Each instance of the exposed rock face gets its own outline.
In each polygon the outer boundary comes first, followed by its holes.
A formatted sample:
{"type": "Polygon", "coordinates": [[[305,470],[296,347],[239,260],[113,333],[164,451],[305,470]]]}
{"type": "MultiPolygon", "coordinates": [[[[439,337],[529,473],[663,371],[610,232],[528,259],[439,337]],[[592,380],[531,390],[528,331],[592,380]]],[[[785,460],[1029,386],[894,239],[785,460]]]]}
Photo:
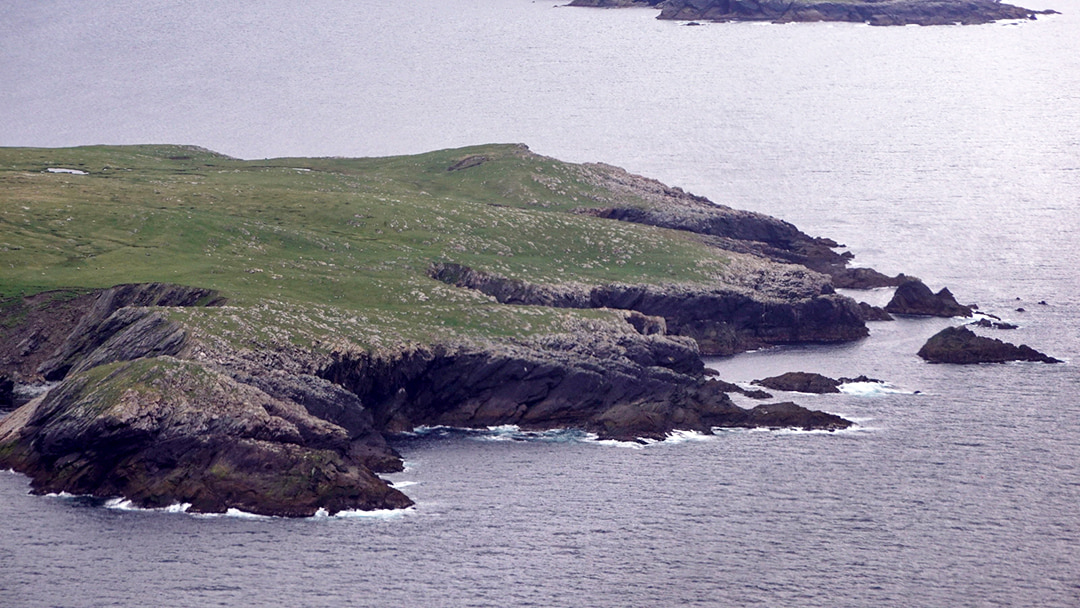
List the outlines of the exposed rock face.
{"type": "MultiPolygon", "coordinates": [[[[675,429],[710,432],[712,427],[785,426],[784,418],[775,418],[736,407],[727,395],[727,384],[700,378],[700,362],[691,341],[667,336],[627,336],[625,340],[610,341],[582,336],[561,338],[549,337],[538,344],[479,351],[469,348],[413,348],[387,356],[374,356],[369,353],[341,354],[320,374],[350,389],[373,409],[377,425],[390,431],[407,431],[419,425],[443,425],[475,428],[501,424],[516,424],[527,430],[567,427],[583,428],[614,439],[661,438],[675,429]]],[[[821,423],[814,428],[846,428],[851,423],[836,416],[807,417],[797,425],[821,423]]]]}
{"type": "Polygon", "coordinates": [[[1016,346],[996,339],[979,336],[965,327],[949,327],[932,336],[918,352],[918,356],[932,363],[951,363],[962,364],[985,363],[998,363],[1010,361],[1028,361],[1050,363],[1060,363],[1060,361],[1037,351],[1025,345],[1016,346]]]}
{"type": "Polygon", "coordinates": [[[885,311],[893,314],[948,317],[970,317],[973,311],[972,307],[959,304],[947,288],[943,288],[935,294],[925,285],[918,280],[906,282],[898,287],[893,297],[885,307],[885,311]]]}
{"type": "Polygon", "coordinates": [[[6,376],[0,376],[0,410],[12,408],[14,405],[14,381],[6,376]]]}
{"type": "Polygon", "coordinates": [[[768,345],[804,342],[832,343],[855,340],[868,335],[859,307],[853,300],[834,294],[821,294],[819,284],[792,286],[787,298],[764,299],[747,292],[734,289],[704,289],[679,286],[613,285],[590,287],[570,285],[556,286],[538,285],[485,273],[457,264],[436,264],[428,273],[434,278],[453,285],[475,289],[492,296],[502,303],[536,305],[569,308],[609,308],[635,311],[651,317],[663,317],[668,333],[694,338],[703,354],[727,355],[768,345]]]}
{"type": "Polygon", "coordinates": [[[874,25],[920,25],[981,24],[999,20],[1034,19],[1037,14],[1047,14],[1055,11],[1035,11],[991,0],[902,0],[828,1],[802,0],[645,0],[631,2],[627,0],[573,0],[572,6],[612,7],[633,6],[663,6],[659,19],[725,21],[772,21],[777,22],[836,21],[865,22],[874,25]]]}
{"type": "Polygon", "coordinates": [[[333,512],[345,509],[397,508],[410,505],[409,499],[377,478],[349,456],[350,436],[339,427],[316,418],[294,403],[281,400],[194,363],[163,357],[101,366],[72,376],[44,397],[27,405],[0,424],[0,462],[31,476],[34,492],[65,492],[103,496],[123,496],[144,507],[162,507],[177,503],[191,503],[191,511],[220,513],[232,507],[265,515],[310,516],[321,507],[333,512]]]}
{"type": "Polygon", "coordinates": [[[753,381],[753,384],[776,390],[822,394],[829,393],[840,393],[839,387],[843,382],[816,373],[800,372],[789,372],[781,375],[753,381]]]}

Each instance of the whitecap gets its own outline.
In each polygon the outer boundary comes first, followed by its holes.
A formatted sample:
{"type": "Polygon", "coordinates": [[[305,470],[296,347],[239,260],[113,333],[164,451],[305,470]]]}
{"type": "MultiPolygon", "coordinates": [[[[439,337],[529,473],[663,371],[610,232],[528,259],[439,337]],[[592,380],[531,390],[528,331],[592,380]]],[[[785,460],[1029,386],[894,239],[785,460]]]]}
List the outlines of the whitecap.
{"type": "Polygon", "coordinates": [[[399,481],[397,482],[391,482],[390,486],[395,489],[399,489],[414,486],[422,483],[418,481],[399,481]]]}
{"type": "Polygon", "coordinates": [[[403,517],[407,514],[416,512],[415,508],[410,507],[403,509],[350,510],[343,510],[338,512],[331,516],[325,509],[319,509],[314,516],[316,518],[328,518],[351,519],[359,518],[370,519],[395,519],[403,517]]]}
{"type": "Polygon", "coordinates": [[[144,508],[136,506],[131,500],[123,498],[114,498],[106,500],[104,504],[104,508],[123,511],[138,511],[153,512],[176,513],[186,513],[188,509],[192,506],[191,503],[177,503],[161,508],[144,508]]]}
{"type": "Polygon", "coordinates": [[[838,387],[841,393],[850,395],[861,396],[873,396],[889,394],[917,394],[917,391],[912,391],[899,388],[884,382],[851,382],[842,384],[838,387]]]}
{"type": "Polygon", "coordinates": [[[696,431],[686,430],[674,430],[668,434],[667,438],[662,443],[677,444],[689,442],[700,442],[714,440],[715,436],[696,431]]]}
{"type": "Polygon", "coordinates": [[[59,168],[47,168],[46,171],[50,173],[70,174],[77,175],[88,175],[87,172],[75,169],[59,168]]]}

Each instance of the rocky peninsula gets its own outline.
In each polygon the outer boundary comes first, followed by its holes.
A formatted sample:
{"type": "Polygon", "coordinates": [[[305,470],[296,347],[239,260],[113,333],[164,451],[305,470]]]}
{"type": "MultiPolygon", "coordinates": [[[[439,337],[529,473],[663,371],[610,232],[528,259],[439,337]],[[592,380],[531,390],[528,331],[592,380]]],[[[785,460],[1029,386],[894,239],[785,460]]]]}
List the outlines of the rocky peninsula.
{"type": "Polygon", "coordinates": [[[788,402],[740,408],[727,395],[743,389],[707,376],[702,354],[729,354],[776,344],[846,342],[867,336],[864,306],[835,292],[835,286],[898,284],[906,279],[847,267],[850,256],[776,218],[732,209],[605,164],[569,164],[535,154],[522,145],[495,145],[384,159],[288,159],[241,161],[189,146],[146,146],[0,150],[0,186],[5,194],[0,313],[0,375],[16,387],[52,387],[0,421],[0,466],[29,474],[34,492],[67,492],[128,499],[147,508],[187,502],[193,511],[220,512],[231,508],[271,515],[306,516],[320,510],[403,508],[411,502],[377,476],[403,466],[386,438],[425,424],[475,428],[511,424],[527,430],[574,427],[613,439],[662,438],[676,429],[710,433],[714,427],[847,428],[850,421],[788,402]]]}
{"type": "Polygon", "coordinates": [[[723,22],[728,21],[768,21],[777,23],[839,21],[866,23],[877,26],[979,24],[1003,20],[1035,19],[1037,15],[1056,13],[1052,10],[1037,11],[991,0],[707,0],[573,0],[569,6],[614,8],[629,7],[651,7],[661,9],[659,19],[694,22],[701,21],[723,22]]]}

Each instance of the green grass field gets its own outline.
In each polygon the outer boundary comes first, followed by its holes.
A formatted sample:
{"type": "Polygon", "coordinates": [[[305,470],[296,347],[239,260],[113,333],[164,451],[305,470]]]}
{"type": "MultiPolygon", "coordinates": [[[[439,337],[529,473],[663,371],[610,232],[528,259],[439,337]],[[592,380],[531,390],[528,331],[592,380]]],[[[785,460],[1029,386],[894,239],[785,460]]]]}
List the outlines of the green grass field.
{"type": "Polygon", "coordinates": [[[708,283],[721,274],[728,259],[690,234],[595,218],[572,210],[617,204],[640,207],[650,203],[599,187],[586,168],[535,155],[516,145],[489,145],[410,156],[372,159],[306,158],[241,161],[196,148],[176,146],[87,147],[64,149],[0,149],[0,299],[57,289],[106,287],[122,283],[159,281],[217,289],[230,300],[229,312],[177,311],[178,316],[214,324],[218,335],[232,322],[239,341],[267,333],[298,343],[342,334],[363,345],[374,336],[426,341],[450,337],[487,338],[566,330],[568,326],[609,315],[602,311],[571,311],[497,305],[486,296],[439,283],[425,274],[432,262],[454,262],[514,278],[543,283],[708,283]]]}

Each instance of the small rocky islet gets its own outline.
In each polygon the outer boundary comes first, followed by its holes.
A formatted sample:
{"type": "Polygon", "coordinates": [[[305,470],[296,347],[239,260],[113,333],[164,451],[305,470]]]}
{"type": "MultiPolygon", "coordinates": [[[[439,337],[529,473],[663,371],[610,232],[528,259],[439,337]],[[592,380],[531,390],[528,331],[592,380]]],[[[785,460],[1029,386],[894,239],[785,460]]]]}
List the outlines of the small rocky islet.
{"type": "Polygon", "coordinates": [[[607,8],[648,7],[661,9],[657,19],[689,22],[766,21],[779,23],[832,21],[866,23],[876,26],[982,24],[1005,20],[1036,19],[1038,15],[1055,14],[1053,10],[1033,10],[992,0],[714,0],[573,0],[569,6],[607,8]]]}
{"type": "Polygon", "coordinates": [[[4,399],[14,400],[14,387],[46,382],[56,384],[0,421],[0,466],[26,473],[37,493],[61,492],[127,499],[149,509],[183,502],[199,513],[237,509],[267,515],[310,516],[319,510],[406,508],[412,501],[377,476],[403,467],[386,438],[423,426],[485,427],[510,424],[525,430],[580,428],[607,439],[661,439],[676,430],[767,427],[836,430],[852,425],[843,418],[787,402],[739,408],[728,393],[769,398],[711,377],[701,358],[784,344],[849,342],[868,335],[866,305],[836,293],[835,286],[903,286],[912,280],[848,267],[851,256],[779,219],[729,208],[609,165],[563,163],[516,145],[496,145],[385,159],[286,159],[246,162],[188,146],[146,146],[63,149],[0,149],[0,180],[8,198],[3,254],[11,259],[0,303],[0,376],[4,399]]]}

